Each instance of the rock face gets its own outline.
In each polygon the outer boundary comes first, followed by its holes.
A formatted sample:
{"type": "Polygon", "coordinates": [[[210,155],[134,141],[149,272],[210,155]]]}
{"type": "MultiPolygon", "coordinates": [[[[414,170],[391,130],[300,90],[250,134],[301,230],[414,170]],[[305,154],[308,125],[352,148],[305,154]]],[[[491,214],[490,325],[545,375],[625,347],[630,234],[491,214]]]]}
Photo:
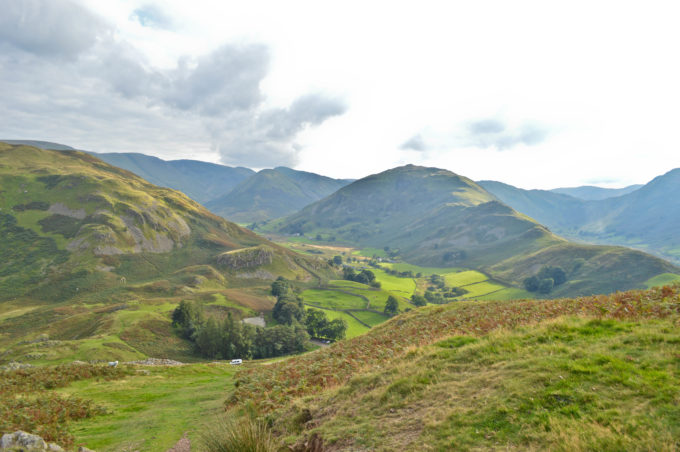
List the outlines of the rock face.
{"type": "Polygon", "coordinates": [[[217,256],[217,263],[221,266],[236,270],[238,269],[251,268],[271,264],[273,260],[273,250],[265,246],[257,246],[223,253],[217,256]]]}
{"type": "Polygon", "coordinates": [[[46,443],[40,436],[27,433],[23,431],[15,431],[17,432],[4,434],[0,439],[0,450],[9,449],[29,452],[36,451],[45,451],[64,452],[64,449],[53,443],[46,443]]]}

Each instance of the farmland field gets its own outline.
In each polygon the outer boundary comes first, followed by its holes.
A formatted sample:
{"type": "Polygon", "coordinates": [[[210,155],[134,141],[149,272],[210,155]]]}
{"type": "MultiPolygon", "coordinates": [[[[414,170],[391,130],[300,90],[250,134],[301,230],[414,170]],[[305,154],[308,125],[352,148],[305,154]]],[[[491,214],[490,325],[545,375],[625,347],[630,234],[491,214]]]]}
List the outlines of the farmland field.
{"type": "Polygon", "coordinates": [[[441,275],[461,270],[460,268],[446,268],[424,267],[406,263],[400,262],[398,263],[387,263],[381,264],[382,266],[399,272],[412,271],[414,274],[421,273],[425,276],[429,276],[433,274],[441,275]]]}
{"type": "Polygon", "coordinates": [[[361,297],[342,292],[330,290],[310,289],[304,291],[302,295],[306,303],[319,306],[323,308],[342,310],[347,309],[365,309],[368,303],[363,299],[361,297]]]}
{"type": "Polygon", "coordinates": [[[351,313],[358,318],[363,322],[372,326],[377,325],[387,320],[388,318],[387,316],[373,312],[369,311],[355,311],[351,313]]]}
{"type": "Polygon", "coordinates": [[[507,287],[500,284],[488,281],[483,281],[477,283],[471,284],[464,286],[464,289],[468,291],[463,297],[468,298],[478,297],[500,291],[507,287]]]}
{"type": "Polygon", "coordinates": [[[386,291],[408,298],[415,292],[416,285],[415,281],[411,278],[403,278],[387,274],[386,272],[376,269],[371,269],[375,275],[377,280],[381,282],[381,288],[386,291]]]}
{"type": "Polygon", "coordinates": [[[467,285],[481,282],[485,281],[489,278],[482,273],[474,270],[466,270],[466,271],[447,273],[443,275],[447,286],[454,287],[462,287],[467,285]]]}
{"type": "MultiPolygon", "coordinates": [[[[337,318],[345,320],[347,323],[346,338],[352,338],[360,335],[368,331],[370,329],[363,325],[354,318],[345,312],[341,311],[327,310],[323,310],[329,320],[333,320],[337,318]]],[[[359,312],[353,312],[354,316],[359,312]]]]}

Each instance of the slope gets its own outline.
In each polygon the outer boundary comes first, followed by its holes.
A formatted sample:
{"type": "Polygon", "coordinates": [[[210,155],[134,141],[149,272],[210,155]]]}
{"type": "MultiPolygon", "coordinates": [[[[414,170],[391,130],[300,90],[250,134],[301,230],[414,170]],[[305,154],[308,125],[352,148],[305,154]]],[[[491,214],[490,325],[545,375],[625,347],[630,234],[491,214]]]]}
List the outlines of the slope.
{"type": "Polygon", "coordinates": [[[299,171],[284,167],[278,167],[273,169],[266,169],[261,171],[242,182],[227,194],[206,204],[209,209],[217,214],[234,221],[243,222],[259,222],[284,216],[294,212],[313,202],[323,198],[351,182],[350,181],[334,179],[307,172],[299,171]]]}
{"type": "Polygon", "coordinates": [[[573,197],[585,200],[600,200],[624,195],[632,192],[642,187],[642,184],[637,184],[617,189],[604,188],[595,186],[586,186],[570,187],[551,189],[551,192],[573,196],[573,197]]]}
{"type": "Polygon", "coordinates": [[[680,169],[676,169],[656,178],[647,184],[627,194],[600,200],[588,201],[550,191],[538,190],[525,190],[494,181],[482,181],[480,184],[508,205],[544,224],[557,233],[588,242],[632,246],[680,263],[680,235],[677,231],[677,224],[680,219],[680,169]]]}
{"type": "Polygon", "coordinates": [[[228,397],[227,406],[238,409],[245,403],[258,408],[260,415],[269,419],[280,442],[299,450],[673,450],[680,432],[677,421],[680,411],[676,400],[680,390],[676,348],[680,337],[674,325],[680,318],[680,294],[678,286],[586,298],[500,302],[462,302],[444,306],[421,308],[399,316],[361,336],[314,353],[266,366],[250,368],[237,374],[235,391],[228,397]],[[304,449],[305,444],[317,447],[304,449]]]}
{"type": "MultiPolygon", "coordinates": [[[[677,273],[678,269],[665,261],[624,248],[584,246],[569,243],[530,218],[516,212],[471,180],[445,170],[407,165],[364,178],[341,189],[332,195],[305,208],[297,213],[268,226],[269,230],[290,234],[319,235],[343,242],[363,246],[397,248],[404,259],[410,262],[430,266],[455,266],[481,269],[504,282],[518,286],[523,279],[536,273],[544,265],[560,266],[568,272],[568,282],[555,291],[555,295],[590,294],[641,287],[647,279],[662,273],[677,273]]],[[[552,197],[569,197],[551,193],[552,197]]]]}
{"type": "Polygon", "coordinates": [[[175,189],[181,191],[199,203],[205,203],[226,194],[238,184],[255,173],[251,170],[243,167],[232,167],[194,160],[175,160],[167,161],[154,157],[137,153],[95,153],[97,157],[110,164],[130,171],[154,184],[175,189]]]}
{"type": "Polygon", "coordinates": [[[109,165],[89,154],[75,151],[49,151],[27,146],[0,144],[0,256],[0,347],[12,347],[0,352],[1,361],[21,355],[35,348],[30,341],[43,334],[58,340],[54,347],[38,353],[36,360],[65,359],[68,355],[91,359],[104,347],[108,358],[134,358],[156,353],[183,355],[189,347],[171,333],[169,313],[181,299],[199,300],[240,317],[272,308],[273,300],[265,295],[269,282],[278,276],[302,280],[316,278],[326,267],[318,261],[300,256],[214,215],[181,193],[152,185],[132,173],[109,165]]]}

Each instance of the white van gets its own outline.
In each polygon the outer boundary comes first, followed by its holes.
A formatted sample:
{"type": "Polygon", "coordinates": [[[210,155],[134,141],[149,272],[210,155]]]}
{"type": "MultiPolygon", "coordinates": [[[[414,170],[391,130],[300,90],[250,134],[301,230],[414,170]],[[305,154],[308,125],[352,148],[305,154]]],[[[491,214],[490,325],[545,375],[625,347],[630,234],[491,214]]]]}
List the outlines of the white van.
{"type": "Polygon", "coordinates": [[[241,365],[242,363],[242,359],[232,359],[230,362],[231,365],[241,365]]]}

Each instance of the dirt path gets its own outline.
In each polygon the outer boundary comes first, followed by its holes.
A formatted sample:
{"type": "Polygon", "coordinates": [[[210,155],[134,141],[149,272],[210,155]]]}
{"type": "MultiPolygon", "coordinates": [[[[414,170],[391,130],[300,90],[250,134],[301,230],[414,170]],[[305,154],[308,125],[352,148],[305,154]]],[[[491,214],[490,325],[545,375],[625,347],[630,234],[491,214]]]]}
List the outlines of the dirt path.
{"type": "Polygon", "coordinates": [[[190,452],[191,450],[191,443],[187,435],[187,433],[185,433],[183,437],[170,449],[166,452],[190,452]]]}

